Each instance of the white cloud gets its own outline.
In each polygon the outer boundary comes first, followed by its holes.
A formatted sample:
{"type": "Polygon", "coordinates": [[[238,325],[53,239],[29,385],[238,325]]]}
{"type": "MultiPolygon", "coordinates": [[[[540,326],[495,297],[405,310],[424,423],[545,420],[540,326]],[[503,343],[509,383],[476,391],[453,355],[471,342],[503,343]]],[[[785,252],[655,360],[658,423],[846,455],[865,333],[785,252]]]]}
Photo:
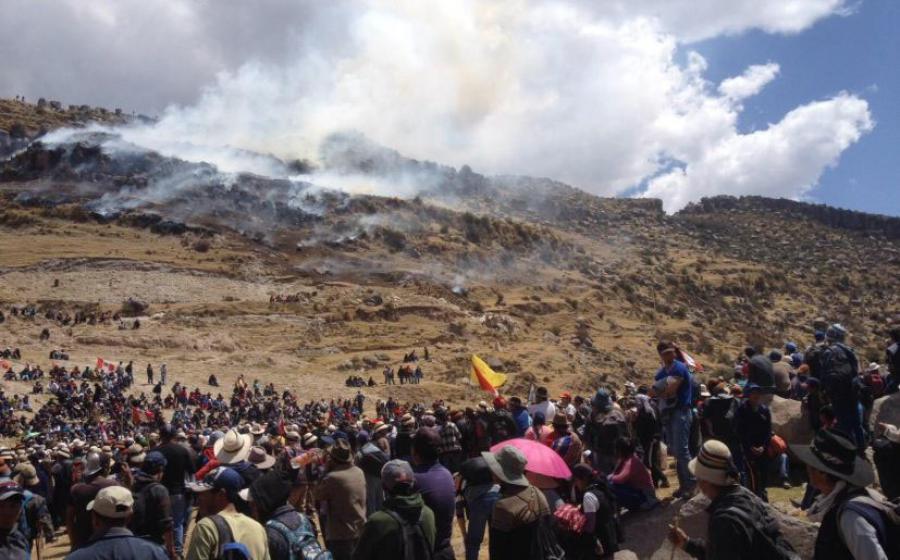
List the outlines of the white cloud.
{"type": "Polygon", "coordinates": [[[799,198],[816,184],[825,168],[836,165],[841,153],[874,127],[866,101],[843,92],[831,99],[813,102],[792,110],[779,122],[771,125],[766,129],[747,134],[733,133],[723,138],[712,148],[682,168],[675,169],[651,181],[644,196],[662,198],[668,212],[679,209],[702,196],[755,194],[765,196],[799,198]]]}
{"type": "MultiPolygon", "coordinates": [[[[519,0],[428,2],[416,0],[217,2],[130,0],[85,3],[80,0],[62,0],[51,13],[26,0],[8,0],[0,10],[0,92],[157,111],[171,102],[158,126],[129,131],[129,140],[172,154],[235,166],[234,151],[218,149],[225,146],[270,152],[283,157],[315,157],[320,140],[336,130],[354,129],[409,156],[455,165],[469,164],[479,171],[553,177],[601,194],[614,194],[651,179],[649,192],[664,196],[671,210],[710,190],[704,180],[711,158],[754,143],[736,130],[742,103],[776,77],[780,67],[774,62],[755,66],[716,87],[705,80],[706,61],[694,52],[683,65],[675,54],[684,42],[756,28],[779,33],[797,32],[842,9],[843,0],[612,0],[519,0]],[[684,164],[686,171],[659,175],[673,159],[684,164]]],[[[842,114],[835,117],[852,131],[842,143],[827,134],[811,135],[805,128],[782,126],[799,108],[764,132],[786,145],[781,165],[760,172],[773,178],[758,183],[773,193],[795,197],[871,126],[865,101],[844,95],[823,103],[853,102],[866,116],[842,114]],[[822,151],[831,157],[810,158],[808,154],[822,151]]],[[[748,179],[722,173],[721,184],[742,191],[748,179]]]]}
{"type": "Polygon", "coordinates": [[[774,63],[769,63],[762,65],[753,65],[747,68],[742,75],[726,79],[721,82],[718,89],[721,94],[732,101],[738,101],[755,95],[761,91],[763,87],[774,79],[778,75],[780,68],[778,64],[774,63]]]}

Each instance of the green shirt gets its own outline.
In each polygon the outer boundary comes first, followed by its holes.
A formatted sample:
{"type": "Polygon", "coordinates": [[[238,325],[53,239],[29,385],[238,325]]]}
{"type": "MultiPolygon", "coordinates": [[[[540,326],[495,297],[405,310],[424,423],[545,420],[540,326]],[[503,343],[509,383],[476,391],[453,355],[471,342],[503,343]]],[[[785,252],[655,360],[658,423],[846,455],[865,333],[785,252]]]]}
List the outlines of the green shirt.
{"type": "MultiPolygon", "coordinates": [[[[241,542],[249,549],[251,557],[255,560],[270,560],[267,537],[264,527],[253,519],[236,511],[233,505],[229,505],[219,513],[226,521],[232,532],[234,542],[241,542]]],[[[189,549],[184,560],[215,560],[217,556],[219,543],[218,532],[214,523],[211,518],[205,517],[198,522],[192,534],[189,549]]]]}

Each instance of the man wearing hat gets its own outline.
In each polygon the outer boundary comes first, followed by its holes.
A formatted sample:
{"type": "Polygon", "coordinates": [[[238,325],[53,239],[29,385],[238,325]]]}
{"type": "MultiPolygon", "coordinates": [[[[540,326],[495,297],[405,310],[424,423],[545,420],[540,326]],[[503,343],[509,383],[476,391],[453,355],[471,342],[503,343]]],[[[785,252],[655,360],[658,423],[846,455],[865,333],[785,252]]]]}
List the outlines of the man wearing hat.
{"type": "Polygon", "coordinates": [[[526,459],[519,449],[512,446],[504,446],[495,453],[483,452],[482,456],[496,481],[501,485],[500,497],[494,506],[491,516],[489,536],[489,555],[492,560],[519,560],[530,557],[532,545],[537,525],[541,517],[550,514],[550,508],[542,492],[530,484],[525,475],[526,459]]]}
{"type": "Polygon", "coordinates": [[[391,560],[403,558],[405,547],[411,546],[412,550],[407,553],[407,557],[418,558],[431,558],[434,546],[436,531],[434,513],[425,504],[415,485],[415,476],[409,462],[398,460],[394,460],[384,464],[380,476],[385,498],[382,510],[372,514],[366,522],[359,543],[353,556],[353,560],[391,560]],[[412,527],[415,536],[408,540],[404,537],[404,525],[412,527]]]}
{"type": "Polygon", "coordinates": [[[173,519],[170,495],[167,489],[161,482],[166,465],[165,455],[155,450],[144,454],[144,458],[139,470],[135,473],[132,489],[132,493],[134,500],[134,513],[129,526],[133,533],[165,547],[167,552],[171,558],[176,558],[176,553],[174,544],[173,519]]]}
{"type": "Polygon", "coordinates": [[[745,485],[764,501],[768,501],[766,488],[769,468],[769,459],[767,453],[768,444],[772,436],[772,426],[771,413],[768,407],[762,403],[764,395],[762,388],[753,383],[748,383],[745,388],[746,398],[737,408],[734,419],[734,432],[740,442],[739,451],[741,457],[736,457],[735,461],[743,473],[745,481],[745,485]]]}
{"type": "Polygon", "coordinates": [[[592,451],[593,466],[607,474],[611,473],[616,465],[615,442],[627,434],[627,420],[622,410],[614,405],[612,398],[608,391],[601,388],[596,393],[591,402],[591,412],[589,421],[585,426],[584,436],[588,446],[592,451]]]}
{"type": "Polygon", "coordinates": [[[874,472],[871,464],[859,455],[855,443],[843,433],[832,429],[823,429],[817,433],[811,445],[791,445],[792,452],[806,465],[810,484],[821,494],[806,512],[811,521],[821,523],[815,545],[814,560],[885,560],[898,557],[899,550],[889,550],[886,533],[893,526],[887,512],[890,506],[882,495],[868,487],[875,481],[874,472]]]}
{"type": "Polygon", "coordinates": [[[327,549],[332,552],[334,560],[350,560],[359,538],[366,518],[366,486],[364,472],[353,464],[353,457],[350,445],[346,439],[337,438],[327,451],[326,474],[316,488],[315,493],[316,501],[324,504],[327,514],[323,529],[327,549]]]}
{"type": "Polygon", "coordinates": [[[583,445],[578,435],[570,430],[570,423],[565,413],[559,410],[553,420],[553,431],[550,435],[547,442],[564,460],[570,468],[581,461],[583,449],[583,445]]]}
{"type": "Polygon", "coordinates": [[[82,482],[74,485],[71,490],[71,502],[68,509],[66,524],[72,551],[76,550],[86,545],[93,532],[92,517],[86,505],[104,488],[118,485],[115,481],[108,479],[108,459],[106,462],[98,453],[90,453],[86,456],[82,482]]]}
{"type": "Polygon", "coordinates": [[[95,530],[91,539],[85,546],[67,556],[67,560],[169,560],[168,556],[161,546],[136,536],[127,527],[129,520],[133,513],[134,500],[130,491],[122,486],[112,486],[100,490],[92,501],[87,504],[86,509],[90,512],[93,526],[95,530]]]}
{"type": "Polygon", "coordinates": [[[538,387],[535,393],[535,400],[536,402],[528,407],[529,414],[533,417],[536,412],[540,412],[543,413],[547,422],[551,422],[557,411],[556,405],[549,401],[549,390],[545,387],[538,387]]]}
{"type": "Polygon", "coordinates": [[[201,482],[187,483],[187,488],[197,496],[198,521],[193,531],[190,546],[185,556],[186,560],[206,560],[217,557],[217,550],[232,548],[238,549],[248,558],[270,560],[265,530],[258,522],[237,510],[235,504],[240,499],[239,494],[244,481],[237,472],[227,467],[218,467],[205,476],[201,482]]]}
{"type": "Polygon", "coordinates": [[[13,481],[0,482],[0,558],[19,560],[28,560],[32,557],[28,552],[27,536],[22,533],[19,528],[19,519],[22,513],[22,504],[25,497],[21,488],[13,481]]]}
{"type": "Polygon", "coordinates": [[[792,546],[781,535],[777,520],[773,517],[765,503],[739,483],[739,475],[727,445],[717,440],[708,440],[701,448],[697,458],[690,461],[689,468],[697,480],[700,491],[711,501],[707,509],[709,515],[707,540],[689,538],[682,529],[670,525],[669,537],[676,547],[684,549],[690,555],[707,560],[734,560],[783,559],[796,558],[792,546]]]}
{"type": "Polygon", "coordinates": [[[657,346],[657,351],[663,364],[654,377],[656,382],[650,396],[656,396],[659,392],[659,384],[665,381],[665,388],[661,396],[661,408],[665,409],[666,424],[665,433],[670,450],[675,455],[679,487],[673,496],[689,498],[694,492],[695,481],[688,468],[691,457],[689,443],[693,418],[692,407],[692,381],[690,372],[685,364],[676,359],[677,351],[675,344],[670,341],[660,341],[657,346]]]}

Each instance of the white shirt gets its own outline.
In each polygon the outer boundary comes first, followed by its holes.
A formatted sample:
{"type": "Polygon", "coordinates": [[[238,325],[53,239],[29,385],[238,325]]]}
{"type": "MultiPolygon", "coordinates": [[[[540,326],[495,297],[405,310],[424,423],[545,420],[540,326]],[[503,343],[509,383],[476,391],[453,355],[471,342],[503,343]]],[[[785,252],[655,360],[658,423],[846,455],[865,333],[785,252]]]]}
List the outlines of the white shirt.
{"type": "Polygon", "coordinates": [[[859,514],[851,510],[844,510],[840,516],[839,525],[839,530],[841,538],[850,551],[854,559],[861,560],[888,560],[886,553],[879,543],[876,529],[859,514]]]}
{"type": "Polygon", "coordinates": [[[528,413],[533,418],[536,412],[540,412],[544,414],[546,424],[550,425],[557,412],[556,407],[551,401],[545,401],[544,402],[533,404],[528,407],[528,413]]]}

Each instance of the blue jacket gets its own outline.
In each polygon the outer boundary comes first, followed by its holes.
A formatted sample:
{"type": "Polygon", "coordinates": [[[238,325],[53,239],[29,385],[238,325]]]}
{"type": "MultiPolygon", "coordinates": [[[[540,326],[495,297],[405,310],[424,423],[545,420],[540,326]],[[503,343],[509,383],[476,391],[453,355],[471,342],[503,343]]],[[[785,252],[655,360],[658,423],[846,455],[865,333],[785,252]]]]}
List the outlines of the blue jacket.
{"type": "Polygon", "coordinates": [[[65,560],[168,560],[168,555],[162,547],[150,541],[134,536],[131,531],[125,528],[113,527],[102,535],[91,539],[85,547],[71,553],[65,560]]]}

